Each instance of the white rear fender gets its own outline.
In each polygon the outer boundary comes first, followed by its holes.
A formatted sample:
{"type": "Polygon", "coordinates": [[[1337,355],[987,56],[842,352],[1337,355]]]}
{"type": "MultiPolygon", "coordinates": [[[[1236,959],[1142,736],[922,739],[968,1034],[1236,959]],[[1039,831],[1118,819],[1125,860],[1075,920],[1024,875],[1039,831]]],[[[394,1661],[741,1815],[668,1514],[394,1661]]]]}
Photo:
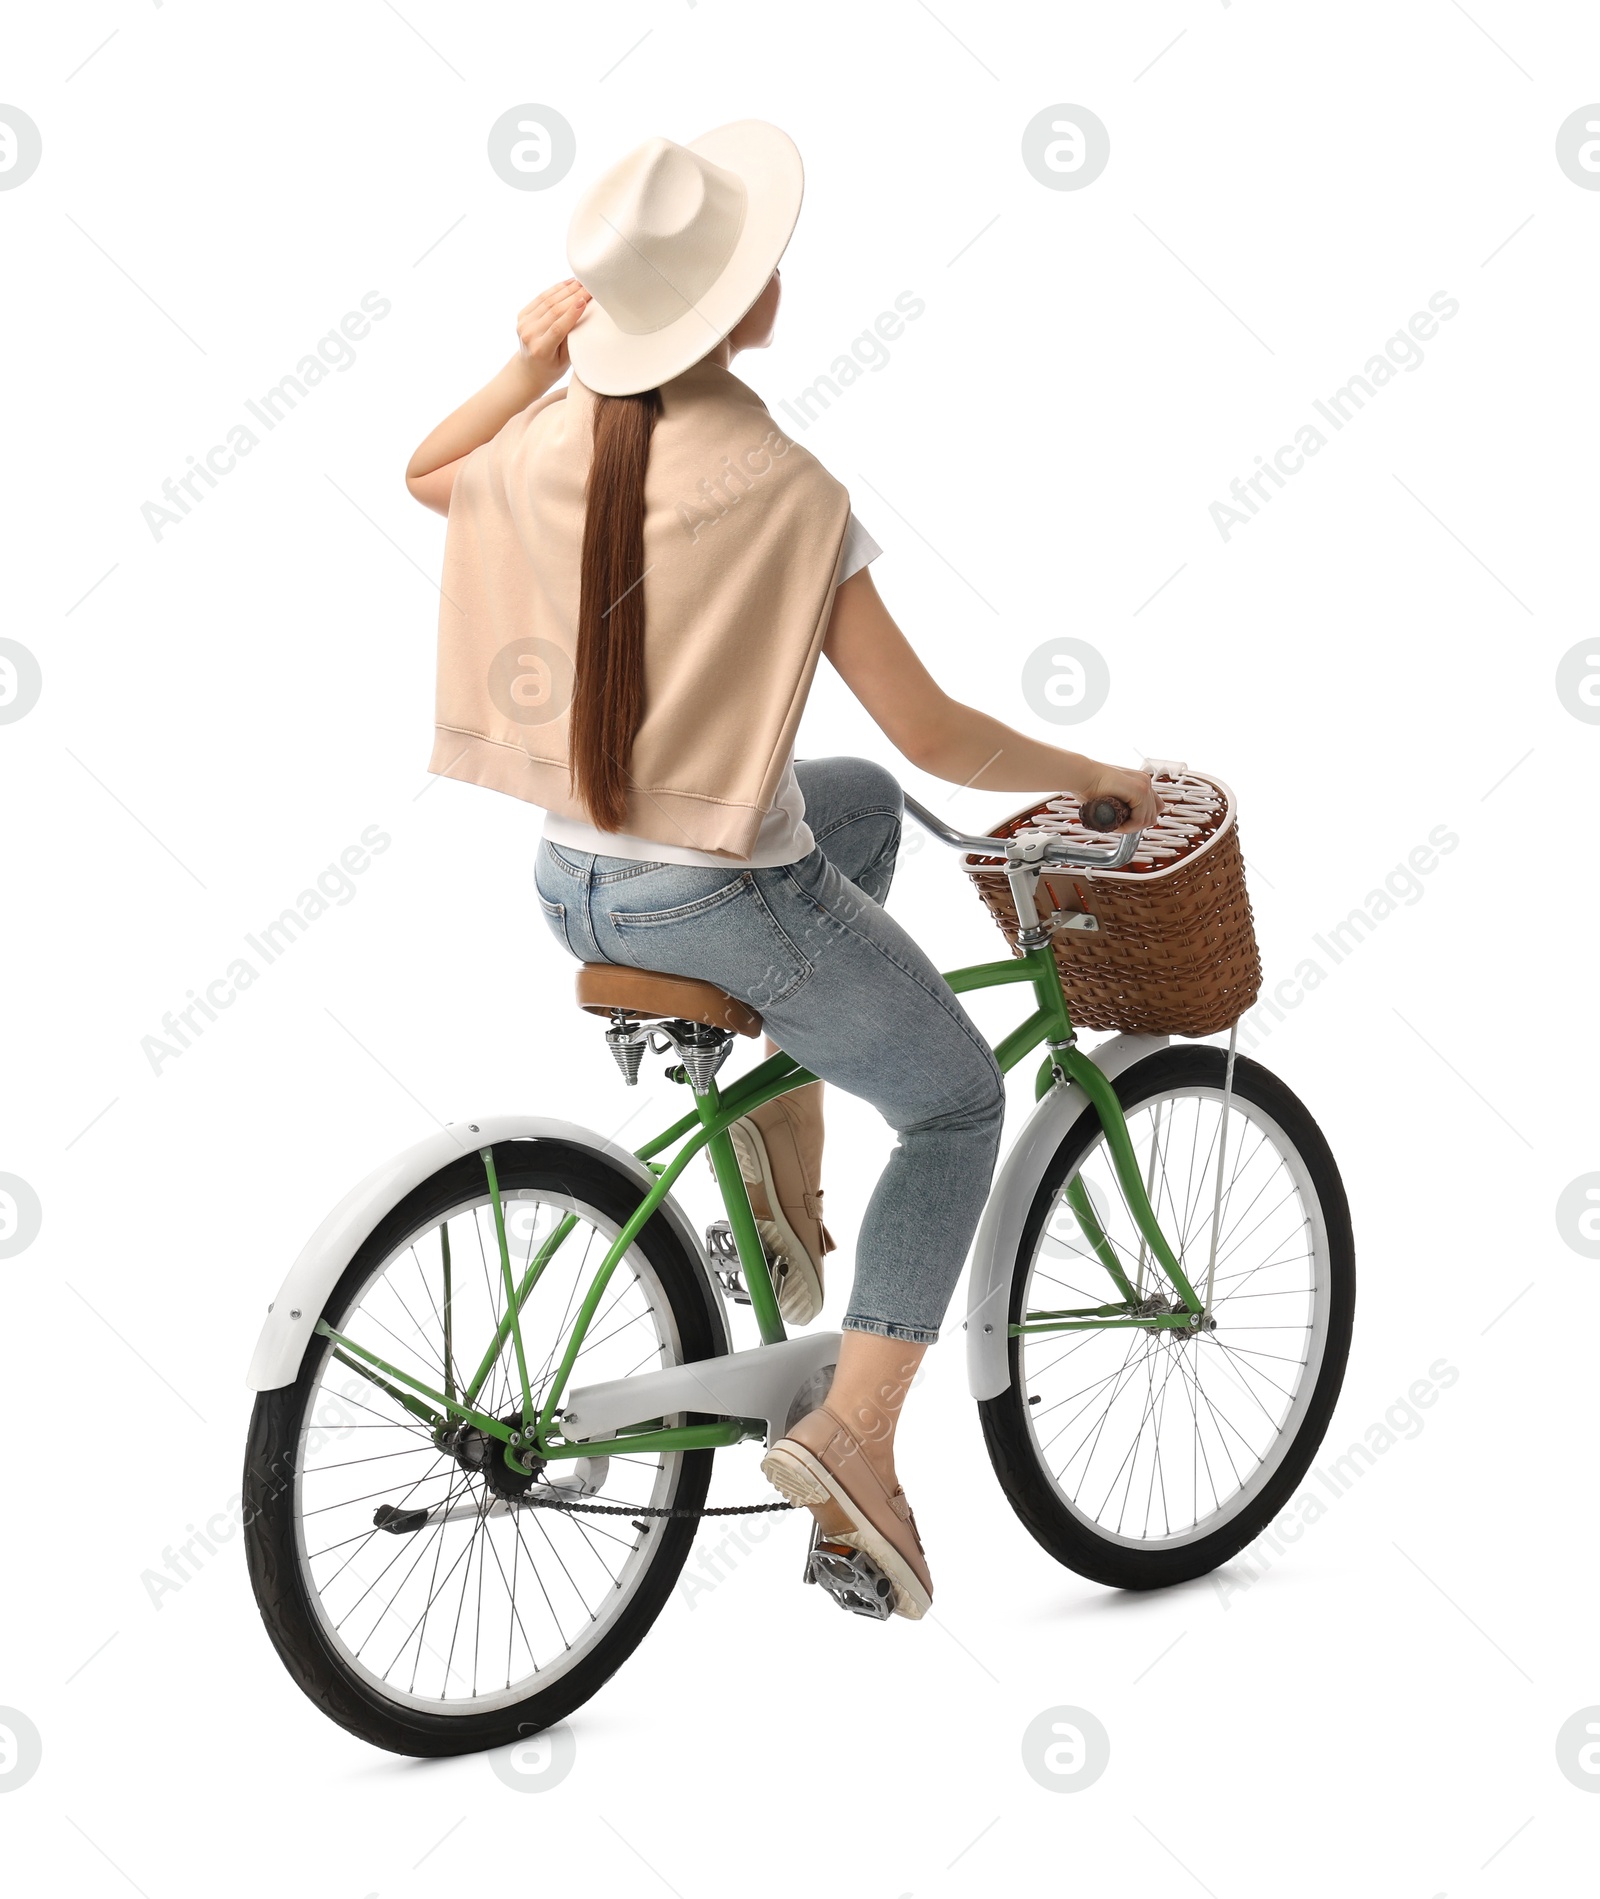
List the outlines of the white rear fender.
{"type": "MultiPolygon", "coordinates": [[[[424,1181],[467,1154],[508,1141],[557,1141],[597,1150],[638,1182],[642,1195],[655,1181],[650,1169],[628,1150],[592,1130],[566,1121],[534,1116],[504,1115],[478,1121],[452,1124],[378,1166],[339,1202],[315,1231],[291,1267],[273,1303],[258,1340],[247,1377],[248,1386],[261,1392],[293,1383],[316,1324],[334,1288],[359,1248],[382,1219],[424,1181]]],[[[723,1300],[696,1233],[670,1195],[660,1210],[700,1270],[719,1352],[732,1349],[723,1300]]]]}
{"type": "MultiPolygon", "coordinates": [[[[1041,1099],[997,1175],[974,1244],[966,1322],[969,1390],[977,1401],[997,1396],[1011,1383],[1008,1325],[1010,1283],[1026,1221],[1048,1162],[1077,1119],[1091,1108],[1088,1098],[1076,1084],[1058,1084],[1041,1099]]],[[[1093,1049],[1091,1060],[1110,1079],[1169,1044],[1170,1036],[1119,1035],[1093,1049]]]]}

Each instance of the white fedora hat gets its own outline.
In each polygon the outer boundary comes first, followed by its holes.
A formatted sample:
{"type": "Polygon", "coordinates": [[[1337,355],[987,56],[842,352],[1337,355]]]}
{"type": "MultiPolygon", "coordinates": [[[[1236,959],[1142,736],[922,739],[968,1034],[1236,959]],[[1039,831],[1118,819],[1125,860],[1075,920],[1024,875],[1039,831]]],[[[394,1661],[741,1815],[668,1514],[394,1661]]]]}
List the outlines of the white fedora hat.
{"type": "Polygon", "coordinates": [[[803,191],[803,167],[795,143],[775,125],[746,119],[714,129],[684,146],[660,137],[649,140],[608,170],[578,204],[568,231],[568,266],[593,298],[569,337],[570,358],[577,377],[598,394],[625,395],[659,386],[698,362],[733,329],[763,291],[788,243],[798,217],[803,191]]]}

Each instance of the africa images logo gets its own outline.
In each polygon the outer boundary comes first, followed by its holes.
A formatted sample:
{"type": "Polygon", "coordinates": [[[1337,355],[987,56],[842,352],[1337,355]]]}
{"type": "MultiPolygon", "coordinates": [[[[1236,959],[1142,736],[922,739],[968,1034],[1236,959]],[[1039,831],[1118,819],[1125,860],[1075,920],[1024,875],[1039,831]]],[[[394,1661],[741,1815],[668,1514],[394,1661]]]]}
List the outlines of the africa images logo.
{"type": "MultiPolygon", "coordinates": [[[[1388,338],[1381,352],[1373,354],[1359,371],[1326,397],[1313,399],[1312,407],[1331,432],[1338,433],[1401,371],[1415,372],[1427,358],[1422,345],[1437,336],[1441,322],[1448,322],[1459,313],[1459,301],[1442,290],[1430,297],[1427,310],[1414,312],[1407,325],[1388,338]]],[[[1233,502],[1212,501],[1209,515],[1226,544],[1235,529],[1246,525],[1289,484],[1286,478],[1302,472],[1309,460],[1328,446],[1330,438],[1315,421],[1307,421],[1269,458],[1257,455],[1255,471],[1232,482],[1229,492],[1233,502]]]]}

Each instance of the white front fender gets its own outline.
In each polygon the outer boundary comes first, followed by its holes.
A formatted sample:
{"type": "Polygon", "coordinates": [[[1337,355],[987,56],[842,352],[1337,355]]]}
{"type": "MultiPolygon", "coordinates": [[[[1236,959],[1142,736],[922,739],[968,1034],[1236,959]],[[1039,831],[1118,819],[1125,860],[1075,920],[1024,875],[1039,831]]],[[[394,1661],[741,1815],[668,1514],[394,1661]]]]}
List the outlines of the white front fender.
{"type": "MultiPolygon", "coordinates": [[[[595,1131],[558,1119],[504,1114],[480,1121],[452,1124],[381,1164],[344,1197],[315,1231],[291,1267],[273,1303],[258,1340],[246,1380],[258,1392],[285,1386],[295,1379],[314,1328],[334,1288],[359,1247],[388,1213],[426,1179],[466,1154],[501,1143],[518,1140],[554,1140],[598,1150],[638,1181],[642,1194],[655,1183],[649,1168],[628,1150],[595,1131]]],[[[700,1269],[721,1352],[732,1350],[724,1303],[696,1233],[669,1194],[660,1210],[700,1269]]]]}
{"type": "MultiPolygon", "coordinates": [[[[966,1319],[968,1380],[971,1395],[979,1401],[999,1395],[1011,1382],[1008,1325],[1010,1283],[1026,1222],[1047,1163],[1079,1116],[1091,1109],[1089,1099],[1077,1085],[1057,1083],[1039,1102],[996,1177],[974,1244],[966,1319]]],[[[1169,1044],[1171,1037],[1123,1034],[1096,1047],[1089,1056],[1109,1080],[1169,1044]]]]}

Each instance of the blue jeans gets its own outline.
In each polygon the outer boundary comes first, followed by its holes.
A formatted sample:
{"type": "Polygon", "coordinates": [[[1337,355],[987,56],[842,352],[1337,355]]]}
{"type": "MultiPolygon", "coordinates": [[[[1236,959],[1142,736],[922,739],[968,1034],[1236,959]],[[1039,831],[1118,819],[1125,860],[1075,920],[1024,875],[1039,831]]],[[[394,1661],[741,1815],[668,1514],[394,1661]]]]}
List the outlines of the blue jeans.
{"type": "Polygon", "coordinates": [[[798,762],[796,770],[816,848],[798,863],[772,868],[682,866],[594,855],[542,841],[536,863],[537,892],[553,933],[576,958],[694,977],[717,985],[759,1010],[774,1041],[808,1070],[876,1106],[899,1138],[862,1221],[845,1328],[927,1343],[936,1339],[990,1187],[1004,1114],[1004,1083],[991,1051],[933,964],[883,908],[898,850],[903,806],[899,786],[886,770],[866,760],[836,758],[798,762]]]}

